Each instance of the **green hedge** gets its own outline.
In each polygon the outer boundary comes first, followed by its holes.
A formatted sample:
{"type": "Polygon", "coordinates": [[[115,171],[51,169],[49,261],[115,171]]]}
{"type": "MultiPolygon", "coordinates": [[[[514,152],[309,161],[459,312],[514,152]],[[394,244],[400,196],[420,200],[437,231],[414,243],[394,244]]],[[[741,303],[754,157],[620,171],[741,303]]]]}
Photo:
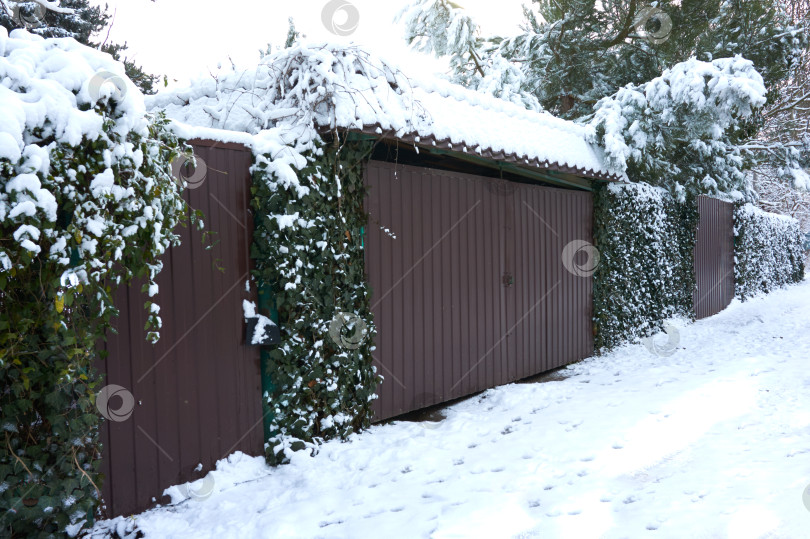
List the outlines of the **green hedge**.
{"type": "Polygon", "coordinates": [[[0,131],[0,426],[0,537],[53,537],[77,531],[97,514],[101,489],[99,424],[102,418],[95,401],[103,383],[94,369],[98,359],[97,348],[116,312],[113,302],[114,288],[140,276],[144,280],[145,318],[150,340],[156,342],[161,323],[158,306],[151,303],[158,287],[153,280],[162,268],[160,257],[179,237],[172,230],[187,217],[187,206],[171,173],[171,162],[182,148],[164,116],[147,116],[139,92],[123,74],[123,67],[104,54],[70,40],[45,40],[18,30],[11,38],[0,27],[0,104],[4,114],[0,131]]]}
{"type": "Polygon", "coordinates": [[[750,204],[735,204],[734,217],[735,251],[735,287],[737,297],[743,301],[759,293],[766,293],[790,283],[800,282],[804,276],[804,239],[798,221],[789,217],[765,212],[750,204]]]}
{"type": "MultiPolygon", "coordinates": [[[[3,427],[0,444],[0,501],[4,510],[0,530],[19,537],[55,536],[93,516],[99,504],[102,478],[98,471],[101,453],[99,434],[100,416],[94,402],[102,384],[93,366],[97,360],[96,345],[104,336],[116,311],[113,302],[114,287],[141,276],[151,284],[162,266],[158,257],[178,238],[171,232],[186,215],[186,206],[171,175],[171,162],[179,153],[179,142],[166,128],[166,120],[158,117],[145,133],[116,131],[115,121],[106,121],[104,134],[96,139],[85,139],[75,146],[42,140],[50,156],[49,170],[35,172],[40,187],[53,195],[57,208],[54,220],[44,213],[8,215],[0,223],[0,257],[9,262],[0,271],[0,421],[3,427]],[[15,232],[25,225],[39,231],[38,253],[13,241],[15,232]],[[95,179],[105,177],[121,191],[96,189],[95,179]],[[127,144],[146,160],[117,149],[127,144]]],[[[0,191],[4,192],[14,179],[31,172],[24,159],[16,164],[0,159],[0,191]]],[[[150,340],[157,340],[160,323],[157,306],[147,299],[146,306],[150,340]]],[[[28,189],[10,192],[6,202],[12,207],[33,195],[28,189]]],[[[105,118],[115,118],[115,106],[98,108],[105,118]]]]}
{"type": "Polygon", "coordinates": [[[594,275],[594,320],[596,327],[595,348],[599,351],[608,350],[625,342],[648,336],[661,328],[665,319],[674,315],[691,316],[694,286],[693,259],[697,213],[694,200],[678,203],[663,189],[640,183],[603,185],[595,193],[594,216],[595,220],[594,235],[596,246],[600,253],[600,263],[594,275]]]}
{"type": "Polygon", "coordinates": [[[259,155],[254,169],[253,203],[256,227],[252,249],[257,279],[271,288],[278,315],[282,341],[269,352],[268,373],[274,389],[265,395],[272,416],[270,438],[265,445],[269,464],[286,463],[294,451],[306,448],[316,452],[318,443],[331,438],[344,438],[370,424],[372,402],[380,379],[371,363],[375,330],[369,304],[370,292],[366,284],[363,247],[363,233],[367,218],[364,209],[363,164],[370,152],[369,145],[340,141],[336,135],[331,144],[302,152],[306,162],[280,172],[278,154],[259,155]]]}

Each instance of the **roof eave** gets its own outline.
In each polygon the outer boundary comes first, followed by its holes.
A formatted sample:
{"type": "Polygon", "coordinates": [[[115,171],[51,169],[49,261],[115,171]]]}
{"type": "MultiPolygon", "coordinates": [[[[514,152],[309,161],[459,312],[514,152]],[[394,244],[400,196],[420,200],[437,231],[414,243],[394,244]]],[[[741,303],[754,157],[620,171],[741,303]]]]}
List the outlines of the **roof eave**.
{"type": "Polygon", "coordinates": [[[531,174],[543,173],[547,171],[565,176],[556,179],[563,183],[571,184],[577,187],[589,189],[591,181],[615,182],[621,180],[621,176],[617,174],[610,174],[590,169],[571,167],[563,164],[531,158],[488,148],[470,147],[463,143],[454,143],[448,139],[436,139],[434,135],[420,136],[415,133],[409,133],[398,135],[392,130],[385,130],[379,125],[369,125],[361,129],[351,128],[347,131],[376,139],[403,142],[434,153],[439,152],[447,154],[455,154],[454,157],[464,159],[463,155],[478,160],[509,164],[513,170],[521,170],[531,174]]]}

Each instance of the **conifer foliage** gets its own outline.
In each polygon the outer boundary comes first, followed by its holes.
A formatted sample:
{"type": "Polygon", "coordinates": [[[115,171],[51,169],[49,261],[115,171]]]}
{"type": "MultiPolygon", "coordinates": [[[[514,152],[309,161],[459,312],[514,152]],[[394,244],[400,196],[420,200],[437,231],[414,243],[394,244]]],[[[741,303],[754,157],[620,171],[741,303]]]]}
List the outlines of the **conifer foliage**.
{"type": "MultiPolygon", "coordinates": [[[[451,78],[460,83],[504,97],[519,95],[524,103],[538,102],[545,110],[562,117],[587,123],[595,117],[595,126],[617,134],[622,129],[621,138],[635,141],[635,149],[622,160],[632,181],[649,181],[635,172],[648,171],[649,161],[670,160],[668,177],[656,175],[653,183],[662,184],[682,199],[681,189],[693,189],[692,195],[742,188],[744,172],[759,157],[760,147],[744,144],[756,137],[761,124],[758,113],[766,97],[774,99],[782,82],[801,58],[807,43],[805,30],[790,17],[782,2],[766,0],[664,0],[648,3],[637,0],[534,0],[532,9],[524,9],[525,22],[520,33],[512,36],[485,36],[464,10],[445,0],[418,0],[403,12],[408,30],[406,38],[416,46],[451,58],[451,78]],[[728,91],[713,85],[711,69],[725,69],[733,58],[741,58],[750,62],[743,80],[725,79],[741,85],[728,91]],[[704,97],[679,95],[674,91],[644,96],[648,88],[656,91],[676,73],[682,78],[684,91],[692,84],[702,85],[704,97]],[[714,122],[701,103],[705,102],[731,116],[714,122]],[[697,149],[701,150],[700,162],[690,171],[683,157],[697,149]],[[619,125],[606,126],[603,108],[609,108],[619,125]],[[657,122],[637,121],[649,99],[652,110],[645,114],[657,122]],[[436,29],[444,27],[455,29],[448,39],[436,29]],[[683,107],[696,104],[700,110],[690,115],[683,107]],[[740,106],[741,93],[750,92],[747,105],[740,106]],[[721,166],[715,162],[727,155],[729,162],[721,166]],[[663,115],[680,107],[680,113],[663,115]],[[628,118],[617,118],[627,110],[628,118]]],[[[770,154],[791,162],[785,166],[796,170],[801,157],[796,151],[802,145],[783,142],[785,151],[770,147],[770,154]]]]}

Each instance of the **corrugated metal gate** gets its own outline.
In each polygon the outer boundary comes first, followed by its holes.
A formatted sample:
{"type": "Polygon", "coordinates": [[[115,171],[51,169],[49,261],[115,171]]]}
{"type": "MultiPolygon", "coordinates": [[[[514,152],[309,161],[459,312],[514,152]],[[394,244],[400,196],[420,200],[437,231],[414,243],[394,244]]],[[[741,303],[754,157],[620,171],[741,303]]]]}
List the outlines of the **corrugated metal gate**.
{"type": "Polygon", "coordinates": [[[695,263],[696,289],[694,295],[695,314],[698,319],[704,318],[720,312],[730,303],[734,296],[734,261],[733,204],[705,196],[698,196],[697,201],[699,219],[694,257],[695,263]]]}
{"type": "MultiPolygon", "coordinates": [[[[250,265],[249,250],[253,229],[249,210],[251,153],[241,145],[195,142],[195,153],[208,167],[202,184],[185,191],[190,207],[204,211],[205,231],[215,233],[204,240],[195,227],[179,228],[183,243],[165,254],[163,270],[157,279],[161,290],[157,298],[163,322],[160,341],[154,346],[145,341],[143,304],[146,300],[138,284],[118,290],[115,301],[122,315],[114,321],[119,334],[109,336],[106,346],[110,354],[100,367],[106,374],[105,385],[118,384],[134,396],[134,411],[126,421],[105,421],[102,436],[104,454],[102,470],[105,476],[103,494],[108,517],[137,512],[159,503],[165,487],[202,477],[216,461],[237,450],[262,455],[263,439],[259,348],[245,345],[242,299],[256,300],[256,290],[244,291],[250,265]]],[[[110,402],[111,409],[122,407],[122,401],[110,402]]]]}
{"type": "MultiPolygon", "coordinates": [[[[591,275],[578,276],[564,268],[562,252],[575,239],[592,243],[592,200],[591,193],[542,187],[452,172],[372,161],[367,168],[369,222],[366,237],[366,267],[372,291],[372,309],[378,332],[375,364],[385,379],[375,403],[375,421],[456,398],[568,364],[593,354],[591,275]]],[[[586,264],[587,254],[580,252],[572,263],[586,264]]]]}

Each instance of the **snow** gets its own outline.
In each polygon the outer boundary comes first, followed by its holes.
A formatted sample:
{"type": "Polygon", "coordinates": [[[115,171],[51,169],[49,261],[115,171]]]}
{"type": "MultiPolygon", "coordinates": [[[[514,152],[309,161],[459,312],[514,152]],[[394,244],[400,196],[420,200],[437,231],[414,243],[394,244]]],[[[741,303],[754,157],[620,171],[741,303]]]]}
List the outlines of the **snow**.
{"type": "Polygon", "coordinates": [[[219,462],[206,477],[212,490],[202,497],[200,480],[176,491],[192,493],[171,506],[96,524],[95,533],[136,526],[148,537],[240,538],[245,537],[565,537],[806,537],[810,524],[810,510],[802,503],[810,480],[810,337],[810,279],[799,285],[742,303],[736,300],[721,314],[692,324],[676,319],[669,321],[679,335],[679,345],[672,355],[655,355],[644,345],[627,345],[607,355],[579,362],[544,381],[498,387],[446,408],[443,421],[397,422],[375,426],[345,443],[328,441],[313,458],[304,451],[293,453],[290,465],[269,469],[262,458],[236,453],[219,462]]]}
{"type": "MultiPolygon", "coordinates": [[[[27,227],[37,225],[42,234],[14,235],[20,248],[36,253],[41,251],[40,244],[54,244],[49,252],[56,260],[63,261],[64,238],[54,225],[57,217],[56,193],[62,198],[71,199],[70,189],[63,190],[64,179],[52,176],[51,153],[67,146],[76,146],[81,142],[108,138],[103,129],[105,116],[96,109],[99,105],[115,99],[114,135],[124,138],[130,133],[148,136],[148,122],[142,94],[125,75],[124,66],[106,54],[67,38],[47,40],[23,30],[0,29],[0,158],[8,171],[0,188],[0,220],[10,226],[22,223],[27,227]],[[107,88],[114,82],[115,97],[107,88]]],[[[113,196],[117,202],[125,197],[134,198],[134,192],[115,185],[112,168],[94,177],[90,185],[94,197],[113,196]]],[[[86,206],[83,215],[77,215],[74,222],[91,234],[101,236],[106,231],[106,223],[92,215],[94,207],[86,206]]],[[[138,157],[131,144],[111,144],[116,156],[105,155],[105,161],[110,168],[128,157],[138,157]]],[[[9,261],[17,257],[3,254],[1,268],[5,271],[9,261]]],[[[95,243],[87,241],[89,252],[94,253],[95,243]]]]}
{"type": "Polygon", "coordinates": [[[256,345],[263,343],[268,337],[266,332],[266,328],[276,325],[271,319],[258,313],[255,303],[248,300],[243,300],[243,315],[246,320],[250,318],[257,318],[257,322],[251,340],[251,344],[256,345]]]}
{"type": "Polygon", "coordinates": [[[698,192],[712,194],[723,192],[737,198],[742,196],[744,177],[739,149],[728,140],[728,134],[739,128],[766,100],[766,90],[762,78],[751,61],[737,56],[706,62],[692,58],[663,71],[662,75],[638,86],[629,84],[596,104],[593,117],[589,122],[589,141],[603,143],[608,165],[616,170],[625,171],[634,166],[645,181],[652,182],[657,177],[666,177],[676,193],[683,193],[681,182],[699,182],[703,188],[698,192]],[[662,152],[669,148],[688,147],[688,154],[695,157],[693,162],[675,165],[671,157],[662,152]],[[708,175],[700,162],[712,163],[708,175]]]}
{"type": "MultiPolygon", "coordinates": [[[[266,133],[276,127],[285,127],[265,139],[279,151],[293,140],[308,142],[313,135],[293,130],[313,125],[323,129],[369,130],[376,133],[389,132],[398,137],[434,138],[444,147],[463,147],[474,153],[486,155],[490,152],[517,156],[523,164],[535,160],[608,175],[614,172],[605,167],[602,149],[586,141],[591,129],[554,117],[548,113],[531,111],[512,103],[438,79],[408,77],[398,68],[355,46],[303,43],[266,56],[256,68],[225,71],[211,78],[197,81],[188,88],[168,90],[146,98],[149,109],[164,109],[170,118],[191,126],[255,134],[266,133]]],[[[276,153],[268,146],[262,153],[276,153]]]]}

